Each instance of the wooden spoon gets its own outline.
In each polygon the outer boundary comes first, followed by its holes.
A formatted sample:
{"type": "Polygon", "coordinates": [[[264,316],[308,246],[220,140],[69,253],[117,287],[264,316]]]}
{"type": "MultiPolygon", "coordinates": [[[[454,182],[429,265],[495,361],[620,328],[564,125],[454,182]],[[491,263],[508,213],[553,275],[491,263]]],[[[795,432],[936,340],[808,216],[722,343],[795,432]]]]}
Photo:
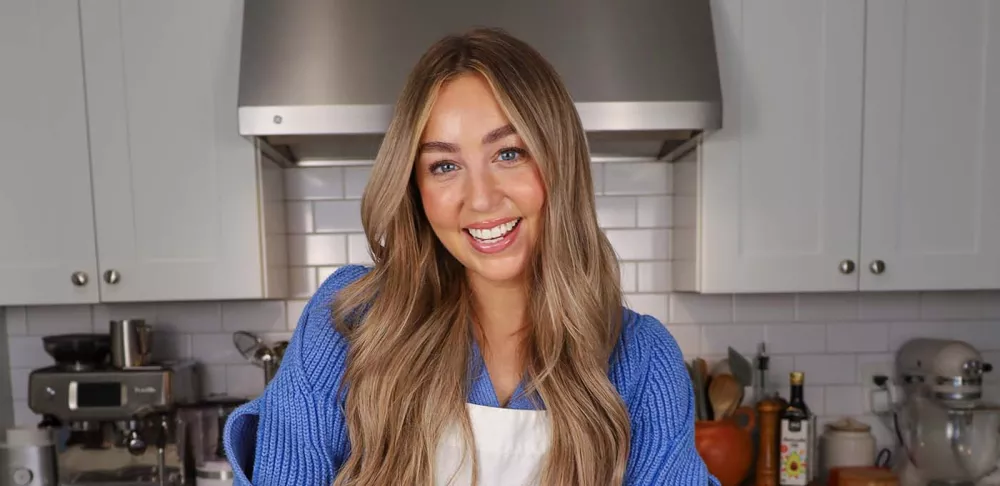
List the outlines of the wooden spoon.
{"type": "Polygon", "coordinates": [[[714,419],[718,421],[732,414],[735,409],[739,406],[742,396],[743,388],[737,380],[730,374],[720,374],[713,377],[708,389],[709,400],[712,406],[714,413],[714,419]]]}

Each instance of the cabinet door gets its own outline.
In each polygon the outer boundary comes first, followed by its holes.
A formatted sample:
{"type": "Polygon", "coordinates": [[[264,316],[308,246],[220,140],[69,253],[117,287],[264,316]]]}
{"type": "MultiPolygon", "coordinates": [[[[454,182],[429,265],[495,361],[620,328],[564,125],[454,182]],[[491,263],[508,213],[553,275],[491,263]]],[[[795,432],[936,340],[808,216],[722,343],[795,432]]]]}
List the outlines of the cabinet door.
{"type": "Polygon", "coordinates": [[[863,73],[864,0],[714,0],[713,9],[723,93],[723,129],[708,136],[702,150],[700,211],[702,226],[700,238],[701,292],[835,291],[857,289],[857,272],[843,273],[838,268],[842,260],[857,260],[859,239],[860,163],[863,73]]]}
{"type": "Polygon", "coordinates": [[[98,302],[97,272],[81,49],[78,2],[63,0],[4,0],[0,7],[0,148],[0,305],[82,303],[98,302]],[[89,280],[86,284],[73,284],[71,276],[77,272],[89,280]]]}
{"type": "Polygon", "coordinates": [[[258,204],[257,167],[253,145],[237,134],[237,101],[243,2],[239,0],[82,0],[84,57],[92,152],[98,255],[102,274],[117,272],[117,283],[101,279],[103,301],[246,298],[261,296],[262,288],[258,204]]]}
{"type": "Polygon", "coordinates": [[[867,52],[863,169],[862,290],[1000,288],[1000,86],[1000,4],[993,0],[968,0],[960,2],[881,0],[868,2],[867,52]],[[876,275],[868,266],[874,260],[884,261],[884,272],[876,275]]]}

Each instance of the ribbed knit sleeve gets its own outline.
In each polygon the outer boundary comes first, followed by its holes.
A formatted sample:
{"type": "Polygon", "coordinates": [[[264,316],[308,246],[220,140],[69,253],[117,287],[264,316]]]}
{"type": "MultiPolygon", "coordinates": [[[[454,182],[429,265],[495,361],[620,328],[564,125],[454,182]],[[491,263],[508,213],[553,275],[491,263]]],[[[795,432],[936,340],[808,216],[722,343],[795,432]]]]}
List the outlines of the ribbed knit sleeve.
{"type": "Polygon", "coordinates": [[[613,369],[612,380],[618,381],[620,391],[630,390],[625,398],[631,418],[632,434],[625,484],[629,486],[664,485],[681,486],[719,485],[717,479],[710,475],[695,447],[694,436],[694,400],[693,389],[681,351],[674,338],[660,322],[652,317],[630,313],[630,322],[626,327],[622,343],[622,358],[613,369]]]}
{"type": "Polygon", "coordinates": [[[341,402],[337,396],[344,370],[347,350],[346,340],[334,330],[329,304],[337,291],[366,272],[365,267],[347,266],[340,269],[330,276],[307,304],[285,354],[278,373],[261,396],[231,413],[224,430],[224,443],[227,455],[234,469],[234,484],[259,486],[318,485],[331,485],[336,472],[350,452],[341,402]]]}

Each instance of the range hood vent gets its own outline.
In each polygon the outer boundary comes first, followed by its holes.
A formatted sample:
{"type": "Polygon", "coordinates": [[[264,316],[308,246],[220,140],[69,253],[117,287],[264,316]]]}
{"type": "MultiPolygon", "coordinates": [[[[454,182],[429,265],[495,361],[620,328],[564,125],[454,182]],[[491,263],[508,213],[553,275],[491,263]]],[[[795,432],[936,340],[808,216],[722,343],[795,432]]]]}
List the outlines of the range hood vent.
{"type": "Polygon", "coordinates": [[[679,158],[705,134],[721,126],[721,91],[709,0],[508,0],[500,3],[471,0],[253,0],[245,4],[239,94],[239,127],[242,135],[258,139],[273,155],[295,165],[367,164],[374,158],[406,76],[424,50],[440,37],[478,26],[501,27],[535,47],[555,66],[575,101],[595,158],[656,158],[670,161],[679,158]]]}

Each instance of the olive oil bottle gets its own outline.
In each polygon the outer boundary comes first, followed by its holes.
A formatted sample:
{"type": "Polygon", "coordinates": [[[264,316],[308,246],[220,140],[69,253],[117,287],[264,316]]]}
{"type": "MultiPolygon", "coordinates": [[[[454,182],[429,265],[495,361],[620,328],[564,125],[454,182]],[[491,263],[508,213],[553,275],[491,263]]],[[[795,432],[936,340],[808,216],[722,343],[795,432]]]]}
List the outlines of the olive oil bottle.
{"type": "Polygon", "coordinates": [[[779,483],[783,486],[806,486],[815,475],[814,433],[814,417],[804,400],[803,394],[804,374],[797,371],[790,374],[790,396],[787,406],[782,410],[780,418],[779,447],[779,483]]]}

